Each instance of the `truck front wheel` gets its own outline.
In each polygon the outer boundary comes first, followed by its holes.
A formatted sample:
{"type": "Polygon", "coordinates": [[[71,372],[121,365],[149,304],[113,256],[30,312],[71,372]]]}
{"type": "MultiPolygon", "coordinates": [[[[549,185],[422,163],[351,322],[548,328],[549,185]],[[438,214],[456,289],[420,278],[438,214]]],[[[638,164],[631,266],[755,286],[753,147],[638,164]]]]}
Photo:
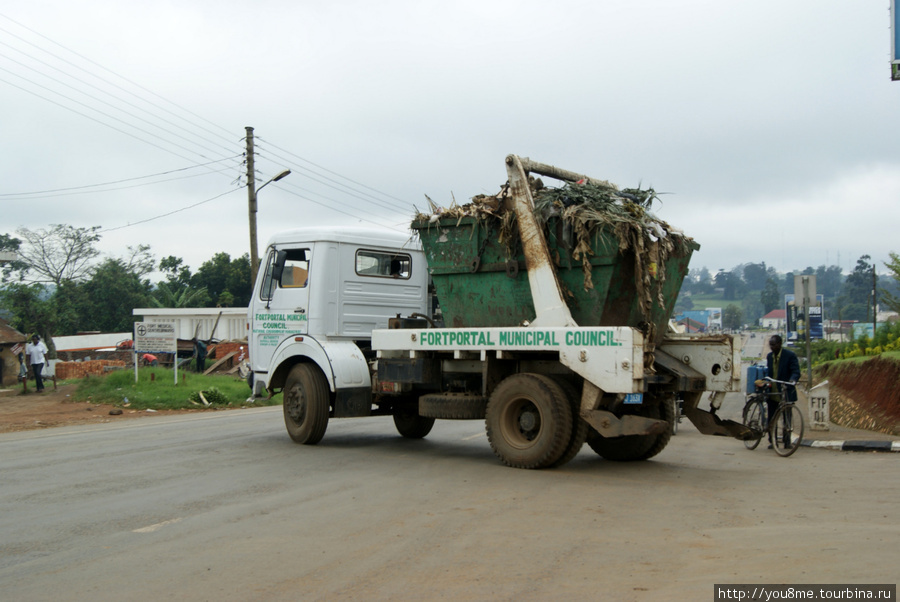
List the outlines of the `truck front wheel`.
{"type": "Polygon", "coordinates": [[[486,431],[491,446],[495,454],[508,466],[519,468],[543,468],[551,466],[562,457],[571,441],[573,425],[572,409],[569,400],[560,386],[550,378],[539,374],[522,373],[508,377],[498,385],[490,397],[486,413],[486,431]]]}
{"type": "Polygon", "coordinates": [[[416,406],[414,404],[410,406],[402,406],[395,409],[393,415],[394,424],[399,434],[405,438],[412,439],[421,439],[428,435],[434,426],[435,420],[436,419],[419,415],[416,410],[416,406]]]}
{"type": "Polygon", "coordinates": [[[294,366],[289,373],[286,380],[283,397],[283,410],[287,430],[292,440],[297,443],[313,445],[319,442],[325,434],[329,417],[330,394],[327,382],[317,366],[307,363],[301,363],[294,366]]]}

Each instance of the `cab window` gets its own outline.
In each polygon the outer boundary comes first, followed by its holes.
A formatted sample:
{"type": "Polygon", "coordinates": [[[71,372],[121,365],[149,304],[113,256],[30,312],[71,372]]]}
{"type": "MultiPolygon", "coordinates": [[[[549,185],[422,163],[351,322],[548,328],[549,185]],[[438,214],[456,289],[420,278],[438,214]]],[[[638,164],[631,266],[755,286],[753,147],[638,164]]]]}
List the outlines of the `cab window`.
{"type": "Polygon", "coordinates": [[[308,251],[305,249],[293,249],[287,251],[279,285],[282,288],[305,288],[308,283],[308,272],[309,268],[308,251]]]}
{"type": "Polygon", "coordinates": [[[411,256],[407,254],[386,253],[377,251],[359,250],[356,255],[356,273],[361,276],[368,276],[401,279],[409,279],[411,275],[411,256]]]}
{"type": "Polygon", "coordinates": [[[272,300],[276,285],[280,288],[304,288],[308,285],[309,249],[290,249],[286,250],[270,251],[266,263],[266,272],[260,290],[260,299],[265,300],[272,300]]]}

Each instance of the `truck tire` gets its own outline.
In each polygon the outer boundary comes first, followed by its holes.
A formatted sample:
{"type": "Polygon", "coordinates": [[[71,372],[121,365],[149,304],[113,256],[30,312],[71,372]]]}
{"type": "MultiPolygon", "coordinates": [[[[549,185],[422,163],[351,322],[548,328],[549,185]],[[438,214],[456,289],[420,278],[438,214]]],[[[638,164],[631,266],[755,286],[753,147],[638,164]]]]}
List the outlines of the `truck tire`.
{"type": "Polygon", "coordinates": [[[330,393],[327,381],[317,366],[309,363],[300,363],[293,366],[286,379],[283,397],[283,408],[286,427],[290,436],[296,443],[312,445],[318,443],[325,434],[329,417],[330,393]]]}
{"type": "Polygon", "coordinates": [[[517,468],[548,468],[562,458],[571,441],[573,424],[571,404],[560,386],[548,376],[530,373],[520,373],[508,377],[499,384],[489,398],[486,415],[486,433],[493,451],[506,465],[517,468]]]}
{"type": "Polygon", "coordinates": [[[630,435],[621,437],[609,438],[604,437],[591,428],[587,440],[588,445],[599,455],[605,459],[613,461],[639,461],[648,459],[656,455],[665,448],[672,436],[672,430],[671,426],[674,419],[673,406],[668,398],[663,397],[654,400],[639,414],[646,417],[666,420],[670,425],[664,432],[656,435],[630,435]]]}
{"type": "Polygon", "coordinates": [[[421,439],[428,435],[434,426],[435,419],[418,415],[415,412],[408,409],[400,409],[394,411],[393,418],[395,426],[400,435],[405,438],[414,439],[421,439]]]}
{"type": "Polygon", "coordinates": [[[488,399],[483,396],[460,393],[442,393],[440,394],[429,394],[419,397],[419,416],[441,419],[485,419],[488,399]]]}
{"type": "Polygon", "coordinates": [[[564,378],[555,379],[569,400],[572,410],[573,422],[572,435],[568,445],[561,458],[552,464],[551,467],[558,467],[563,465],[572,460],[581,450],[587,438],[589,429],[589,425],[580,415],[581,396],[579,388],[572,382],[564,378]]]}

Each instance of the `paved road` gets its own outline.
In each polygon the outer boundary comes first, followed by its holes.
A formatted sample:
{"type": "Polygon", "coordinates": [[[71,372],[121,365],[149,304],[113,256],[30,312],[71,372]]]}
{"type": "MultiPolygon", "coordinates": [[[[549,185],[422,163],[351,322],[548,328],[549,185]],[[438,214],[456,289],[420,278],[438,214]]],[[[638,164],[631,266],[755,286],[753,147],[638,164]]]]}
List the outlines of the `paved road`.
{"type": "Polygon", "coordinates": [[[665,451],[651,462],[620,464],[603,461],[587,448],[571,463],[558,470],[528,471],[505,468],[492,456],[480,422],[439,422],[426,441],[406,441],[395,435],[390,418],[333,420],[320,446],[295,446],[285,434],[278,407],[207,415],[0,435],[0,582],[5,600],[160,600],[433,599],[711,599],[713,583],[783,582],[788,583],[896,583],[900,561],[900,458],[891,454],[860,454],[804,449],[787,460],[763,449],[748,452],[739,441],[702,436],[686,425],[665,451]]]}

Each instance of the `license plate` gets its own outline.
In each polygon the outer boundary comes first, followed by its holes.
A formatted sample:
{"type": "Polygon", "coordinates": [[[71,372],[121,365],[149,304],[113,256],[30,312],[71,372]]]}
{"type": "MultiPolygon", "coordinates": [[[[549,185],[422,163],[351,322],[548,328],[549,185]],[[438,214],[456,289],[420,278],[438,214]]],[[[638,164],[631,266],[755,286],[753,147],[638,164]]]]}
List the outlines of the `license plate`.
{"type": "Polygon", "coordinates": [[[623,403],[626,404],[642,404],[643,393],[630,393],[625,396],[623,403]]]}

